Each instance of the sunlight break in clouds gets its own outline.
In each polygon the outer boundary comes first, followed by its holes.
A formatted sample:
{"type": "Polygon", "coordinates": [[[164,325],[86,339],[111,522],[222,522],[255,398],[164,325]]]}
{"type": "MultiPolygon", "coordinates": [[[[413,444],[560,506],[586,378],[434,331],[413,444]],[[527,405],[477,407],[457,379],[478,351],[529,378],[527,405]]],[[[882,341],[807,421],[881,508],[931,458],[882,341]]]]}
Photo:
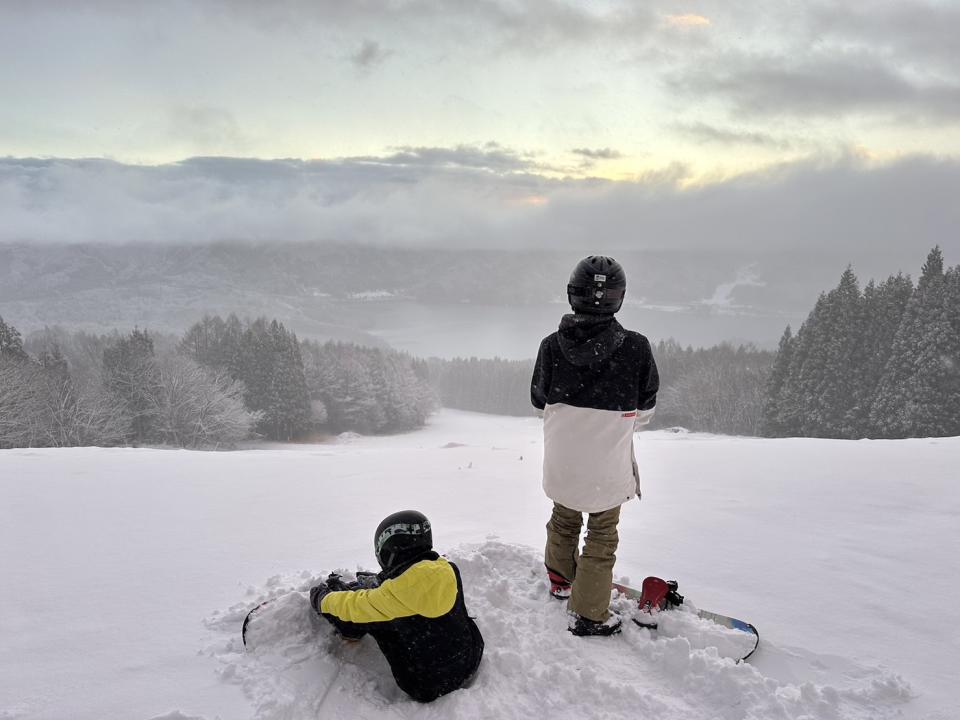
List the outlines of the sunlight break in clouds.
{"type": "Polygon", "coordinates": [[[667,24],[678,27],[699,27],[711,25],[711,20],[704,16],[696,14],[684,14],[680,15],[667,15],[667,24]]]}

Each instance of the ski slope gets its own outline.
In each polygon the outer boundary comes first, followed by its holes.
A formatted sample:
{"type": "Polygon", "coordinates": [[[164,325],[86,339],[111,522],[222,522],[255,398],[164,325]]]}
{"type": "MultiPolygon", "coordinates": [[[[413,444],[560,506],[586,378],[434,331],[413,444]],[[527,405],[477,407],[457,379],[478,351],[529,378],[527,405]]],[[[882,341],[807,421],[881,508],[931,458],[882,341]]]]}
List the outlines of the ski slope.
{"type": "Polygon", "coordinates": [[[247,718],[523,718],[536,717],[819,720],[883,718],[944,720],[960,717],[956,563],[960,509],[960,438],[889,441],[767,440],[651,431],[636,436],[644,499],[623,508],[616,576],[637,585],[649,573],[680,580],[680,589],[696,606],[740,616],[759,627],[762,646],[747,664],[733,664],[710,637],[684,626],[656,635],[632,626],[613,639],[574,638],[566,632],[563,605],[547,596],[539,558],[550,505],[540,491],[540,420],[442,411],[424,431],[386,438],[347,437],[327,445],[276,446],[226,453],[141,449],[0,450],[0,719],[243,720],[247,718]],[[475,685],[423,707],[410,701],[396,688],[372,641],[343,645],[305,610],[301,591],[332,570],[373,569],[372,532],[383,515],[410,506],[431,517],[437,547],[461,566],[470,612],[476,615],[488,647],[475,685]],[[243,652],[238,631],[245,611],[267,597],[281,597],[253,652],[243,652]]]}

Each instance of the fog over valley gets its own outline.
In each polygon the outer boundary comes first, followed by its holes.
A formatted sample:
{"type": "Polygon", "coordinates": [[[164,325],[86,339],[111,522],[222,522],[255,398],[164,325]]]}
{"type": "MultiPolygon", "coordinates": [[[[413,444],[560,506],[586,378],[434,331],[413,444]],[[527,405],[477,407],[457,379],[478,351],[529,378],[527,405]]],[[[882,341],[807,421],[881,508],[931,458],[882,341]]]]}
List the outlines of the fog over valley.
{"type": "MultiPolygon", "coordinates": [[[[391,249],[369,245],[259,243],[89,245],[81,244],[0,245],[0,308],[26,332],[53,325],[99,331],[139,327],[178,334],[205,314],[276,317],[303,337],[388,345],[417,355],[531,358],[541,337],[551,331],[568,308],[565,295],[567,275],[580,256],[574,250],[550,251],[391,249]]],[[[785,325],[802,319],[820,291],[834,284],[842,266],[825,261],[798,277],[789,258],[665,251],[644,253],[624,250],[617,254],[629,276],[628,296],[620,317],[655,340],[674,338],[684,344],[709,345],[726,340],[774,347],[785,325]]]]}

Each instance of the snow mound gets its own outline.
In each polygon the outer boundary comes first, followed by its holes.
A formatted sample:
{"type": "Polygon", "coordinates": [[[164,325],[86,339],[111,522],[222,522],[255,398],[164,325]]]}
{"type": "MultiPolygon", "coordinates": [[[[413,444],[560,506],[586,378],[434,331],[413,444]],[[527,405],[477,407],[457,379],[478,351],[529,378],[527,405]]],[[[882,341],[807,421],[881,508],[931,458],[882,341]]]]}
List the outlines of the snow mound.
{"type": "MultiPolygon", "coordinates": [[[[312,718],[528,718],[532,717],[617,718],[655,717],[664,720],[738,720],[776,718],[800,720],[876,720],[899,717],[912,692],[901,679],[879,669],[856,666],[846,660],[834,675],[823,671],[838,664],[809,652],[776,648],[766,638],[754,657],[767,656],[769,668],[789,668],[789,681],[766,676],[754,664],[734,662],[740,633],[717,628],[697,618],[691,610],[662,615],[660,631],[643,630],[627,620],[622,634],[613,638],[578,638],[568,634],[565,604],[550,597],[539,553],[525,546],[489,541],[481,545],[460,546],[446,555],[461,568],[468,608],[475,617],[486,641],[484,660],[474,685],[426,705],[416,704],[396,687],[388,667],[371,638],[345,643],[310,610],[306,590],[327,573],[272,577],[262,591],[252,591],[253,599],[212,615],[205,624],[224,637],[207,651],[219,660],[222,680],[239,684],[254,706],[256,720],[312,718]],[[248,628],[249,649],[245,650],[239,632],[248,610],[267,600],[248,628]]],[[[628,617],[634,610],[631,601],[614,597],[614,606],[628,617]]]]}

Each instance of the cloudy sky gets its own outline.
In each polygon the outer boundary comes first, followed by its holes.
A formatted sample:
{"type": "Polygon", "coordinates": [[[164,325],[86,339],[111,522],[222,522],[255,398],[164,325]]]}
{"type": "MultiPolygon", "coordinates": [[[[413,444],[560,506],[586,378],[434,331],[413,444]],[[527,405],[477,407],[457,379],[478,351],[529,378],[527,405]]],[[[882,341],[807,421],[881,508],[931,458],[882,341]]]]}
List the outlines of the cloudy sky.
{"type": "Polygon", "coordinates": [[[712,0],[646,2],[551,0],[216,0],[141,2],[126,0],[0,1],[0,240],[293,238],[479,244],[581,243],[585,237],[633,247],[823,248],[854,262],[885,251],[911,268],[935,242],[960,253],[956,196],[960,189],[960,2],[931,0],[784,2],[712,0]]]}

